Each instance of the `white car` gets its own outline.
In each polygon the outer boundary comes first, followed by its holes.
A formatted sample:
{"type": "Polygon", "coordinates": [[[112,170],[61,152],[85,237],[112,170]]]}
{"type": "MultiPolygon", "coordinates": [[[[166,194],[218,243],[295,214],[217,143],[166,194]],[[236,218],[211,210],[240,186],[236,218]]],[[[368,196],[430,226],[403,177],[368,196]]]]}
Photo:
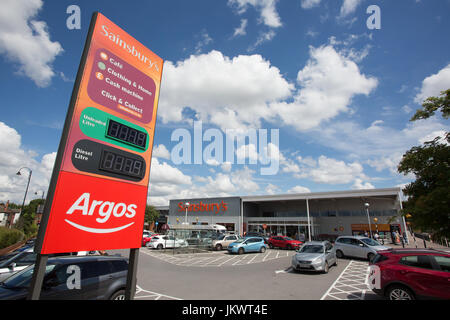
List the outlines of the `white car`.
{"type": "Polygon", "coordinates": [[[188,246],[188,243],[183,239],[177,239],[171,236],[165,235],[157,235],[159,236],[155,236],[147,243],[147,247],[153,248],[153,249],[174,248],[184,247],[188,246]]]}

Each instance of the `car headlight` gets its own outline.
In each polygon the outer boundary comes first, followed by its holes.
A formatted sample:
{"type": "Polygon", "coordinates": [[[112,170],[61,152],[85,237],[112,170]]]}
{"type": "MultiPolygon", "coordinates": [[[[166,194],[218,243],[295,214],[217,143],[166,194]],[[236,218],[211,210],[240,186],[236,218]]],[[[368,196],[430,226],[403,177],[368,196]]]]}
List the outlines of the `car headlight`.
{"type": "Polygon", "coordinates": [[[323,258],[319,258],[315,260],[311,263],[315,264],[319,264],[323,263],[323,258]]]}

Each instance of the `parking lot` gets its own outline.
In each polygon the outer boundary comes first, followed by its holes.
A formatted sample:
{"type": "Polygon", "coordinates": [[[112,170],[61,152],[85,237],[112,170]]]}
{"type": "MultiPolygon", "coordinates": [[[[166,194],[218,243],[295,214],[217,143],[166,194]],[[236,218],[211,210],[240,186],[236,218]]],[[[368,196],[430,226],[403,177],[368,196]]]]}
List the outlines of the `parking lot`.
{"type": "Polygon", "coordinates": [[[323,273],[299,272],[292,269],[291,260],[294,250],[270,249],[263,253],[251,253],[240,255],[232,255],[225,251],[202,253],[173,254],[169,251],[151,250],[143,247],[140,251],[138,274],[138,289],[136,293],[136,299],[143,300],[294,300],[381,300],[366,285],[368,262],[363,260],[343,259],[338,259],[338,266],[332,267],[327,274],[323,273]]]}
{"type": "Polygon", "coordinates": [[[226,250],[201,253],[173,254],[171,250],[161,251],[144,248],[140,251],[145,254],[169,263],[181,266],[194,267],[215,267],[230,266],[245,265],[255,263],[260,263],[276,259],[291,257],[294,253],[294,251],[270,249],[263,253],[256,253],[240,255],[231,255],[226,250]]]}

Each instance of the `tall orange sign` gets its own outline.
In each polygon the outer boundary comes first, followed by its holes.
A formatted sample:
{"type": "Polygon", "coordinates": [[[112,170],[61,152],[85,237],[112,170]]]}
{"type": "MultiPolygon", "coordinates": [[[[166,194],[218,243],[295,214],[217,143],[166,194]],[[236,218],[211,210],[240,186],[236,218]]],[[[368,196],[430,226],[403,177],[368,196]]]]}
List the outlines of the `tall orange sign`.
{"type": "Polygon", "coordinates": [[[141,245],[157,109],[163,64],[163,60],[100,13],[95,13],[92,20],[58,151],[35,251],[41,254],[81,251],[137,248],[141,245]]]}

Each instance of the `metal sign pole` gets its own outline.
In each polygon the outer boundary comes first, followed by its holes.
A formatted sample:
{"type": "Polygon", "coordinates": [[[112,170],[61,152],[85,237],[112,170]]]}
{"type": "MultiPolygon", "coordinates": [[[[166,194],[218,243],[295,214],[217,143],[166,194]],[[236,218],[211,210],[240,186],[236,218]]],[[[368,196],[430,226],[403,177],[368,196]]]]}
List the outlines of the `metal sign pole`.
{"type": "Polygon", "coordinates": [[[27,298],[29,300],[39,300],[40,295],[43,281],[45,274],[46,266],[48,259],[48,255],[44,255],[38,254],[37,255],[35,266],[33,271],[33,275],[31,280],[30,289],[27,298]]]}
{"type": "Polygon", "coordinates": [[[137,249],[130,249],[129,260],[129,266],[127,276],[127,282],[126,286],[125,299],[128,300],[133,300],[136,291],[137,277],[137,269],[139,253],[139,248],[135,248],[137,249]]]}

